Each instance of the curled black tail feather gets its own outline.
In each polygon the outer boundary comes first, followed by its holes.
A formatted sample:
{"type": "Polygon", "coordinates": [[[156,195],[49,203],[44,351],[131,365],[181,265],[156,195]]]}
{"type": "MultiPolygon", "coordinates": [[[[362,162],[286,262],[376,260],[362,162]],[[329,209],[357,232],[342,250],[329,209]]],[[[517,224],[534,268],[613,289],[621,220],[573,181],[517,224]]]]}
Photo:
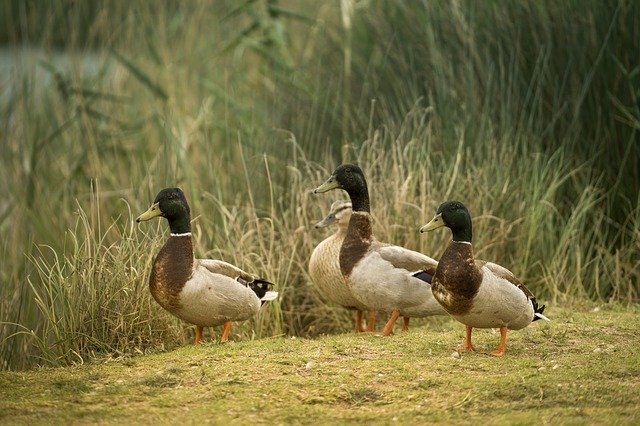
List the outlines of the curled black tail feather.
{"type": "Polygon", "coordinates": [[[256,294],[260,300],[265,296],[266,292],[272,288],[274,284],[270,282],[259,278],[255,278],[252,282],[248,283],[249,288],[256,293],[256,294]]]}
{"type": "Polygon", "coordinates": [[[541,319],[539,316],[535,315],[536,314],[543,314],[546,305],[542,305],[542,307],[538,307],[538,304],[536,300],[535,299],[531,299],[531,301],[533,305],[534,311],[534,316],[532,321],[535,321],[541,319]]]}

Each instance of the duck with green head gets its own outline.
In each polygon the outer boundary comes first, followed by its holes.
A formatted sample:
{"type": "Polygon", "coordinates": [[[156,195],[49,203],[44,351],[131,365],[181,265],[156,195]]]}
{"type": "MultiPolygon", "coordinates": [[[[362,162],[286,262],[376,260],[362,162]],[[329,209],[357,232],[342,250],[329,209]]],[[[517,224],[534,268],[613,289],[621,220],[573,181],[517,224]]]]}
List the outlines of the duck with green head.
{"type": "MultiPolygon", "coordinates": [[[[340,270],[339,259],[340,248],[345,237],[352,212],[352,204],[347,201],[335,201],[331,206],[330,210],[326,217],[314,225],[316,229],[337,225],[337,230],[317,245],[311,255],[308,268],[311,279],[325,297],[334,303],[349,309],[355,310],[355,332],[365,332],[362,322],[362,312],[368,310],[367,306],[361,303],[353,294],[350,288],[345,283],[340,270]]],[[[370,310],[367,325],[367,331],[374,331],[375,326],[376,314],[375,310],[370,310]]]]}
{"type": "Polygon", "coordinates": [[[157,217],[167,218],[171,235],[155,258],[152,267],[149,282],[150,291],[155,300],[165,309],[177,317],[196,326],[195,344],[201,343],[203,327],[224,325],[221,341],[227,341],[231,327],[232,321],[244,321],[257,314],[263,302],[276,299],[278,293],[270,290],[273,284],[258,278],[228,263],[218,260],[194,258],[190,219],[190,209],[183,191],[178,188],[166,188],[159,192],[150,208],[136,219],[137,223],[157,217]]]}
{"type": "Polygon", "coordinates": [[[500,341],[497,349],[491,355],[502,356],[505,352],[507,330],[520,330],[539,318],[549,320],[542,314],[545,306],[539,307],[534,295],[507,269],[494,263],[474,259],[472,244],[472,224],[470,215],[467,209],[461,202],[449,201],[440,205],[434,218],[420,229],[421,233],[443,227],[451,229],[453,237],[440,260],[432,282],[433,294],[451,316],[466,326],[466,338],[462,349],[474,351],[470,336],[473,328],[500,328],[500,341]]]}
{"type": "Polygon", "coordinates": [[[433,259],[420,253],[398,246],[380,242],[373,235],[368,188],[364,174],[359,166],[352,164],[343,164],[338,166],[326,182],[314,190],[314,194],[336,189],[341,189],[347,192],[351,200],[353,212],[351,216],[345,237],[340,248],[339,259],[340,273],[355,297],[364,305],[371,309],[390,313],[389,319],[381,333],[385,336],[392,332],[396,321],[401,314],[405,319],[404,329],[408,325],[409,317],[425,317],[435,315],[446,315],[446,312],[434,298],[431,289],[430,282],[438,263],[433,259]]]}

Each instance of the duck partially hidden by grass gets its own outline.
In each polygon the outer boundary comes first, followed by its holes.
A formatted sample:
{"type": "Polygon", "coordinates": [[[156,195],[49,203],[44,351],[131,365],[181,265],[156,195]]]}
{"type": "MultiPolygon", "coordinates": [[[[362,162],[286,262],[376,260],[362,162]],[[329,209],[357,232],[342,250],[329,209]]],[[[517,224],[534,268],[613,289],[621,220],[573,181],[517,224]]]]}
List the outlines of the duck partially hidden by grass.
{"type": "Polygon", "coordinates": [[[203,327],[223,325],[222,342],[227,341],[231,329],[232,321],[243,321],[255,316],[264,302],[276,299],[279,293],[270,290],[273,284],[250,274],[224,261],[208,259],[194,259],[190,220],[190,209],[184,193],[178,188],[165,188],[158,193],[151,207],[137,218],[136,222],[146,221],[156,217],[165,217],[169,224],[171,235],[155,258],[151,271],[149,282],[150,291],[155,300],[165,309],[177,317],[196,326],[195,344],[201,343],[203,327]]]}
{"type": "Polygon", "coordinates": [[[420,253],[398,246],[380,242],[373,236],[368,189],[366,180],[359,166],[352,164],[341,164],[333,173],[326,182],[314,190],[314,193],[322,193],[334,189],[344,189],[348,194],[352,204],[352,213],[344,240],[340,248],[339,263],[342,276],[356,298],[368,308],[390,313],[389,318],[381,333],[384,337],[391,333],[398,318],[401,314],[405,320],[403,329],[407,328],[410,317],[425,317],[435,315],[446,315],[446,311],[434,298],[431,291],[430,280],[436,270],[437,262],[433,259],[420,253]]]}
{"type": "Polygon", "coordinates": [[[370,309],[355,298],[340,272],[339,256],[342,243],[346,235],[349,222],[352,212],[352,204],[347,201],[335,201],[331,206],[330,210],[326,217],[314,225],[316,229],[336,225],[338,229],[331,235],[319,243],[312,252],[309,263],[309,275],[314,283],[325,297],[334,303],[349,309],[355,309],[355,332],[365,332],[362,322],[363,311],[369,311],[367,330],[371,332],[375,330],[376,312],[370,309]]]}
{"type": "Polygon", "coordinates": [[[472,245],[472,224],[470,215],[467,209],[462,203],[455,201],[448,201],[440,205],[434,218],[420,229],[420,233],[433,230],[443,226],[451,229],[453,237],[441,258],[432,281],[432,290],[435,297],[452,317],[466,326],[466,336],[462,350],[474,350],[471,340],[472,328],[500,328],[500,340],[498,348],[490,354],[497,357],[505,354],[507,330],[519,330],[539,319],[549,320],[543,313],[545,306],[539,307],[534,295],[507,269],[494,263],[474,259],[472,245]]]}

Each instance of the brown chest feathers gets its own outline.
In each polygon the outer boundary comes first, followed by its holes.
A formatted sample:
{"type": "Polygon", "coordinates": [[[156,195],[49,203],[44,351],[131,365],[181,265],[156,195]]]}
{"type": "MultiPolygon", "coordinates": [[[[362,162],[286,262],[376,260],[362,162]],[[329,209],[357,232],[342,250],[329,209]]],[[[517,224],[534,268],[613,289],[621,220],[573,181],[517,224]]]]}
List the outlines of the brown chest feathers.
{"type": "Polygon", "coordinates": [[[369,213],[359,212],[354,212],[350,219],[346,235],[341,247],[339,257],[340,267],[342,275],[346,277],[350,275],[355,265],[359,262],[369,249],[371,244],[372,234],[371,219],[369,213]]]}
{"type": "Polygon", "coordinates": [[[149,283],[150,291],[155,300],[164,308],[170,312],[175,312],[180,308],[179,295],[184,285],[192,275],[193,269],[193,253],[191,235],[186,236],[171,236],[159,252],[154,261],[151,272],[149,283]]]}
{"type": "Polygon", "coordinates": [[[472,245],[463,243],[452,242],[445,251],[438,265],[432,284],[432,290],[436,298],[450,314],[459,315],[466,314],[472,308],[473,302],[473,298],[476,294],[482,281],[482,274],[475,266],[472,250],[472,245]]]}

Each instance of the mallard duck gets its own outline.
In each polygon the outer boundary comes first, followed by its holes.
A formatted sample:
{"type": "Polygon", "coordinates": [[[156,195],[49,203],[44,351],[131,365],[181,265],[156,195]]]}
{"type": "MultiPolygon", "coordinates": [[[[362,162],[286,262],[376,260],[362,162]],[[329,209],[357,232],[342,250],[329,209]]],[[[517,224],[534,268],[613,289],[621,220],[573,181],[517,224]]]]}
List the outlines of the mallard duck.
{"type": "MultiPolygon", "coordinates": [[[[325,297],[337,304],[346,308],[356,310],[355,321],[355,332],[365,331],[362,325],[362,313],[369,309],[353,296],[350,288],[345,282],[340,270],[339,259],[340,248],[345,237],[352,211],[351,203],[346,201],[335,201],[331,206],[330,211],[324,219],[315,224],[316,229],[338,224],[338,228],[336,232],[320,242],[312,252],[309,263],[309,274],[312,280],[325,297]]],[[[374,331],[376,314],[374,310],[370,310],[367,331],[374,331]]]]}
{"type": "Polygon", "coordinates": [[[502,356],[505,352],[507,330],[519,330],[539,319],[549,320],[543,313],[545,306],[539,307],[534,295],[507,269],[494,263],[474,259],[472,245],[472,224],[470,215],[467,209],[461,202],[449,201],[440,205],[434,218],[420,229],[421,233],[444,226],[451,229],[453,237],[441,258],[432,281],[432,290],[435,297],[451,316],[466,326],[466,337],[462,349],[474,351],[470,336],[473,328],[500,328],[500,339],[498,348],[491,355],[502,356]]]}
{"type": "Polygon", "coordinates": [[[431,291],[430,280],[436,269],[437,263],[434,259],[417,252],[401,247],[380,242],[373,237],[369,197],[366,179],[359,166],[352,164],[339,165],[326,182],[314,190],[314,193],[322,193],[334,189],[342,189],[347,192],[351,200],[353,212],[350,219],[346,235],[340,248],[339,263],[342,275],[350,287],[353,294],[363,305],[378,311],[389,312],[390,316],[381,334],[385,336],[390,335],[399,316],[405,317],[405,329],[410,317],[424,317],[434,315],[443,315],[447,313],[434,298],[431,291]]]}
{"type": "Polygon", "coordinates": [[[149,282],[150,291],[155,300],[165,309],[177,317],[196,326],[195,343],[201,343],[203,327],[223,325],[222,342],[227,341],[231,327],[232,321],[244,321],[255,315],[260,308],[262,303],[276,298],[278,293],[270,290],[273,284],[250,274],[224,261],[208,259],[194,259],[190,219],[190,209],[184,193],[178,188],[166,188],[159,192],[150,208],[136,219],[136,223],[158,217],[167,218],[171,232],[170,236],[155,258],[151,271],[149,282]]]}

